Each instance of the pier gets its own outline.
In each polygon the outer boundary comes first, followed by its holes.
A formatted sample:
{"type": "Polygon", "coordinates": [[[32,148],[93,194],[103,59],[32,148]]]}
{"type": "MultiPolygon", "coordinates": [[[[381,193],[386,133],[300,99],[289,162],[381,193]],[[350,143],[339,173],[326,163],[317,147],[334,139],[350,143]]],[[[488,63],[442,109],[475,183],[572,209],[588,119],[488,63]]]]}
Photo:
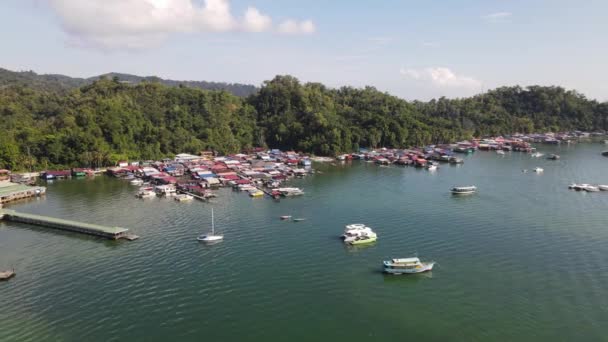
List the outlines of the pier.
{"type": "Polygon", "coordinates": [[[35,186],[35,187],[12,183],[0,182],[0,205],[6,203],[17,200],[45,195],[47,189],[44,187],[35,186]]]}
{"type": "Polygon", "coordinates": [[[56,218],[32,214],[18,212],[13,210],[4,209],[0,209],[0,220],[4,220],[35,225],[44,227],[81,233],[105,238],[115,240],[121,239],[134,240],[139,236],[128,233],[128,229],[119,227],[108,227],[95,224],[84,223],[56,218]]]}

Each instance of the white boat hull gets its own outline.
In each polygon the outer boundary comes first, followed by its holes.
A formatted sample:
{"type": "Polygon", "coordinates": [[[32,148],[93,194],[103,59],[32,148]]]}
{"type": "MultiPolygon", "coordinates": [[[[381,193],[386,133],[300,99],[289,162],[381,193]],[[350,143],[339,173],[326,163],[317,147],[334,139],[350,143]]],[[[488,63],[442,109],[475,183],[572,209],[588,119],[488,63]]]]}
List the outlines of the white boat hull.
{"type": "Polygon", "coordinates": [[[405,274],[414,274],[426,272],[432,270],[435,264],[435,262],[430,262],[426,263],[421,263],[420,267],[418,268],[390,268],[385,266],[384,268],[384,272],[390,274],[398,275],[405,274]]]}

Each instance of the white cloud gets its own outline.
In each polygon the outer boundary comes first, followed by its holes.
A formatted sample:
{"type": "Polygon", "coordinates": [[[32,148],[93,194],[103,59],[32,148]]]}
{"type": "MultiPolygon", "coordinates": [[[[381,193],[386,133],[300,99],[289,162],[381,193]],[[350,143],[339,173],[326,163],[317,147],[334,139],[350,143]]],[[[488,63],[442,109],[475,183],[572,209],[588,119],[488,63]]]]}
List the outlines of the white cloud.
{"type": "Polygon", "coordinates": [[[444,67],[430,67],[422,69],[402,68],[401,67],[400,74],[409,79],[425,82],[428,82],[437,87],[452,88],[458,88],[477,89],[481,87],[482,83],[477,79],[470,77],[456,74],[448,68],[444,67]]]}
{"type": "Polygon", "coordinates": [[[311,20],[307,20],[299,22],[299,21],[291,19],[287,19],[280,24],[278,28],[278,32],[285,34],[310,34],[315,32],[316,28],[314,24],[311,20]]]}
{"type": "Polygon", "coordinates": [[[497,13],[493,13],[481,16],[481,17],[484,21],[492,23],[505,22],[512,16],[512,12],[495,12],[497,13]]]}
{"type": "MultiPolygon", "coordinates": [[[[272,19],[253,7],[248,7],[242,18],[234,17],[230,7],[230,0],[206,0],[201,4],[194,0],[49,0],[50,5],[59,18],[64,29],[69,35],[69,42],[74,45],[108,48],[144,48],[162,44],[171,34],[180,33],[222,32],[235,31],[262,32],[272,30],[272,19]]],[[[311,33],[315,31],[313,22],[309,20],[300,22],[288,19],[289,25],[295,25],[294,33],[311,33]]],[[[281,30],[283,24],[276,29],[281,30]]]]}
{"type": "Polygon", "coordinates": [[[262,14],[255,8],[249,7],[245,13],[244,22],[244,26],[247,31],[254,32],[261,32],[266,31],[270,29],[272,25],[272,19],[268,16],[262,14]]]}

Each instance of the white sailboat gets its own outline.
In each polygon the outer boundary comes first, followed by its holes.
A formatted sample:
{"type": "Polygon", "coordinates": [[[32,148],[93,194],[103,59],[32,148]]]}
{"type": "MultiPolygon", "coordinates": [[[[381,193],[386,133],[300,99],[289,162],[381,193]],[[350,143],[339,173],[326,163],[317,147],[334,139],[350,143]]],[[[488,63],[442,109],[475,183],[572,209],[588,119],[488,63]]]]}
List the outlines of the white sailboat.
{"type": "Polygon", "coordinates": [[[213,207],[212,210],[212,230],[210,234],[202,234],[196,238],[198,241],[210,243],[213,242],[218,242],[222,240],[223,240],[223,235],[217,235],[215,234],[214,225],[214,218],[213,207]]]}

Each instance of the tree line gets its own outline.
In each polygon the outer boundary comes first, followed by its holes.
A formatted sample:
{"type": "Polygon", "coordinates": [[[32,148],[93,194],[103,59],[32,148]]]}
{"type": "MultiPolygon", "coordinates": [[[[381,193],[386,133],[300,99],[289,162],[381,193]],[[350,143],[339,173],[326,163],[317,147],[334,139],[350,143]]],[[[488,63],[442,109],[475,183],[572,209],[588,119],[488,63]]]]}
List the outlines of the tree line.
{"type": "Polygon", "coordinates": [[[441,98],[427,102],[407,101],[369,87],[332,89],[318,83],[302,83],[292,76],[279,76],[265,82],[257,92],[247,97],[238,97],[224,90],[204,90],[183,86],[171,87],[155,82],[126,84],[116,79],[102,78],[90,84],[64,93],[29,87],[25,84],[0,87],[0,167],[15,170],[35,170],[64,167],[99,167],[113,165],[119,160],[135,160],[158,159],[182,152],[198,154],[201,150],[213,150],[223,154],[233,153],[259,146],[301,151],[321,155],[333,155],[357,150],[361,147],[407,147],[452,142],[477,136],[548,131],[608,129],[608,104],[587,99],[582,94],[557,87],[503,87],[470,98],[454,99],[441,98]]]}

